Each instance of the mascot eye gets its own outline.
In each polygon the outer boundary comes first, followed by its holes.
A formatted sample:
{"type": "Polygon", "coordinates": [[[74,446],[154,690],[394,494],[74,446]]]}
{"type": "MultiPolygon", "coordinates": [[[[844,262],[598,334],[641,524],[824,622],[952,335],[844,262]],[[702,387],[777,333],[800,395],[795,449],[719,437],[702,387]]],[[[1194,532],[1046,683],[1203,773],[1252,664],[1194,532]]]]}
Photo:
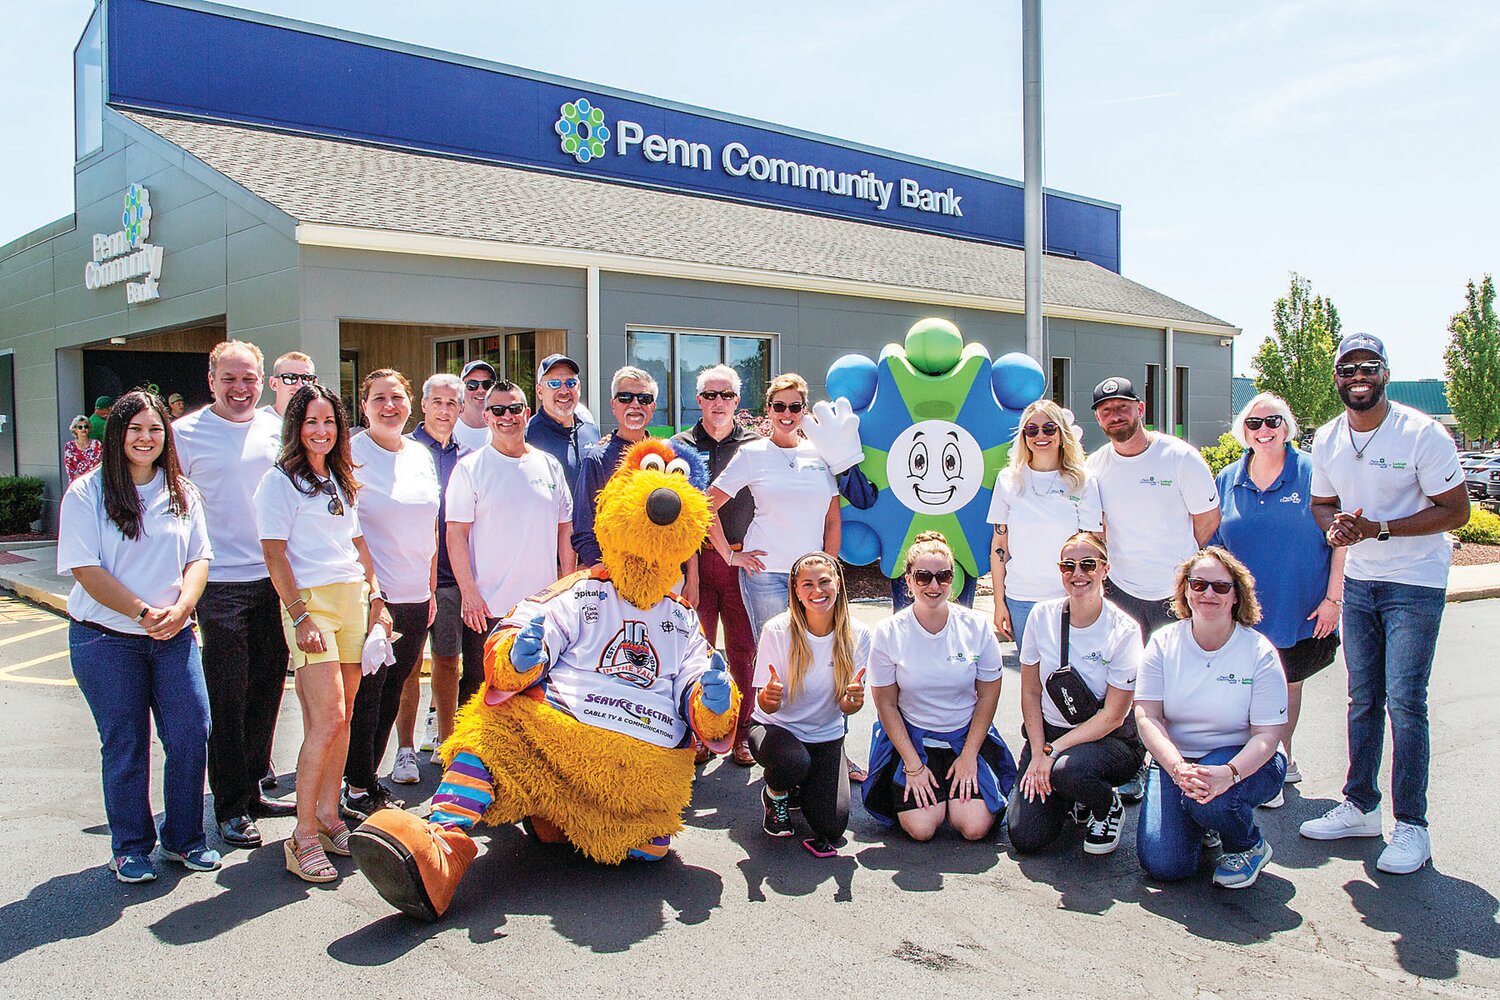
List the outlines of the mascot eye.
{"type": "Polygon", "coordinates": [[[661,456],[654,454],[649,454],[642,458],[639,466],[641,470],[646,470],[653,469],[659,471],[665,471],[666,465],[661,456]]]}
{"type": "Polygon", "coordinates": [[[928,466],[928,456],[925,444],[919,441],[915,443],[909,455],[909,473],[912,478],[923,478],[926,474],[928,466]]]}
{"type": "Polygon", "coordinates": [[[946,479],[951,480],[962,478],[962,465],[960,452],[957,443],[950,441],[944,447],[942,455],[943,472],[946,479]]]}
{"type": "Polygon", "coordinates": [[[675,473],[686,477],[690,477],[690,468],[687,462],[680,458],[675,458],[665,466],[665,471],[670,474],[675,473]]]}

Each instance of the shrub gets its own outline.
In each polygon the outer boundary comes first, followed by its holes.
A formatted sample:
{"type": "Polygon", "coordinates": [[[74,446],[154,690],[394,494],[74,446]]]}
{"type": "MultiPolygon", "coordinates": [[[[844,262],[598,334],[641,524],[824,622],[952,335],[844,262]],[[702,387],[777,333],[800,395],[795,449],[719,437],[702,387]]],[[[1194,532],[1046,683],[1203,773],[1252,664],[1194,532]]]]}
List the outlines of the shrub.
{"type": "Polygon", "coordinates": [[[43,481],[35,477],[2,477],[0,481],[0,534],[16,534],[30,531],[32,524],[42,517],[43,481]]]}
{"type": "Polygon", "coordinates": [[[1239,459],[1245,449],[1232,434],[1226,432],[1220,436],[1217,444],[1201,449],[1201,453],[1215,476],[1223,469],[1239,459]]]}
{"type": "Polygon", "coordinates": [[[1475,507],[1467,524],[1457,529],[1453,533],[1461,542],[1471,544],[1500,545],[1500,515],[1475,507]]]}

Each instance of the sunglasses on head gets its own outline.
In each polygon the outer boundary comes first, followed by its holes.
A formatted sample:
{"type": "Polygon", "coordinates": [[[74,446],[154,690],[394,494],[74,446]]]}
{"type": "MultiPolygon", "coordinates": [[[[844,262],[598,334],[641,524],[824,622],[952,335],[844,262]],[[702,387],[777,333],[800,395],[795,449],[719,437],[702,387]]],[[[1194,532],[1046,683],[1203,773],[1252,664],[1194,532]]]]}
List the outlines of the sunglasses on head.
{"type": "Polygon", "coordinates": [[[1092,557],[1086,557],[1078,560],[1066,559],[1058,561],[1057,566],[1062,573],[1071,574],[1077,569],[1081,569],[1086,573],[1093,573],[1101,566],[1102,560],[1092,557]]]}
{"type": "Polygon", "coordinates": [[[1354,377],[1357,373],[1372,377],[1378,375],[1385,367],[1384,363],[1378,360],[1367,360],[1362,362],[1335,364],[1335,372],[1338,377],[1347,379],[1354,377]]]}
{"type": "Polygon", "coordinates": [[[1226,595],[1233,592],[1235,584],[1231,581],[1211,581],[1199,578],[1189,577],[1187,583],[1190,589],[1196,593],[1203,593],[1211,587],[1214,593],[1220,595],[1226,595]]]}
{"type": "Polygon", "coordinates": [[[780,401],[775,401],[770,404],[770,408],[777,413],[789,412],[794,413],[801,413],[806,408],[806,404],[802,402],[793,402],[789,403],[780,401]]]}
{"type": "Polygon", "coordinates": [[[275,376],[286,386],[293,386],[301,383],[309,385],[313,385],[317,384],[317,376],[311,373],[281,373],[275,376]]]}
{"type": "Polygon", "coordinates": [[[507,404],[495,404],[485,407],[492,416],[499,417],[508,413],[512,415],[520,415],[526,408],[526,403],[511,403],[507,404]]]}
{"type": "Polygon", "coordinates": [[[321,481],[319,485],[319,492],[330,497],[327,507],[329,514],[336,516],[343,516],[346,511],[332,479],[321,481]]]}
{"type": "Polygon", "coordinates": [[[1275,429],[1282,426],[1285,421],[1283,416],[1274,414],[1263,418],[1261,417],[1246,417],[1244,421],[1245,427],[1250,430],[1259,430],[1263,425],[1268,428],[1275,429]]]}
{"type": "Polygon", "coordinates": [[[1022,428],[1022,432],[1026,437],[1031,438],[1041,435],[1050,437],[1056,435],[1059,429],[1058,425],[1054,422],[1049,421],[1040,425],[1029,423],[1022,428]]]}
{"type": "Polygon", "coordinates": [[[923,569],[916,569],[911,571],[912,578],[920,586],[926,586],[935,581],[940,585],[948,585],[952,583],[955,571],[951,568],[935,572],[923,569]]]}
{"type": "Polygon", "coordinates": [[[577,388],[580,380],[576,377],[570,377],[565,379],[555,378],[545,380],[543,384],[554,390],[560,389],[565,387],[570,389],[577,388]]]}
{"type": "Polygon", "coordinates": [[[729,400],[735,399],[738,394],[731,390],[703,390],[698,393],[699,397],[706,400],[714,400],[718,399],[729,400]]]}
{"type": "Polygon", "coordinates": [[[484,379],[482,380],[466,380],[464,383],[466,388],[471,391],[476,391],[482,389],[487,390],[495,384],[495,380],[491,379],[484,379]]]}
{"type": "Polygon", "coordinates": [[[653,406],[656,398],[655,393],[647,392],[635,392],[621,391],[615,393],[614,399],[621,404],[628,405],[634,402],[638,402],[642,405],[653,406]]]}

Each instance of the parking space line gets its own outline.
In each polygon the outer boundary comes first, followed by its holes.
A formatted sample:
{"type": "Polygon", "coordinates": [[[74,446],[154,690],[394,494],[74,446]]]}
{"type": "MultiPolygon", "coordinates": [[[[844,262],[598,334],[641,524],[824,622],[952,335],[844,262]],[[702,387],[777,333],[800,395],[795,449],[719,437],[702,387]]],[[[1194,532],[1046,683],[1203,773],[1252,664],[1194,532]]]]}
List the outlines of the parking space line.
{"type": "Polygon", "coordinates": [[[0,646],[4,646],[25,640],[63,630],[68,627],[68,623],[64,622],[12,636],[0,640],[0,646]]]}
{"type": "Polygon", "coordinates": [[[16,682],[54,686],[77,686],[73,678],[44,678],[21,676],[17,673],[24,669],[63,658],[69,656],[69,650],[65,649],[60,651],[38,657],[19,663],[0,668],[0,679],[16,682]]]}

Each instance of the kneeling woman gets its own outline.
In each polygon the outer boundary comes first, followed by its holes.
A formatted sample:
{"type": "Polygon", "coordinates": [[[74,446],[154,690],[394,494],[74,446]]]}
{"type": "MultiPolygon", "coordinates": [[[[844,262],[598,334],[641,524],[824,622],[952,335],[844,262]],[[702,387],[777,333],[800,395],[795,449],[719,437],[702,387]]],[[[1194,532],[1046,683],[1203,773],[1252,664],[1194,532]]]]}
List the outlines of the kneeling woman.
{"type": "Polygon", "coordinates": [[[871,778],[864,783],[864,805],[874,818],[888,825],[896,822],[917,841],[930,840],[946,819],[965,839],[978,840],[989,834],[1015,780],[1015,764],[1008,749],[992,725],[1001,688],[1001,653],[987,616],[949,602],[953,576],[953,555],[942,533],[923,531],[908,549],[904,576],[915,603],[879,624],[872,635],[870,669],[878,720],[872,739],[871,778]]]}
{"type": "Polygon", "coordinates": [[[1141,737],[1154,758],[1138,823],[1137,854],[1146,872],[1159,880],[1179,880],[1197,871],[1201,841],[1206,831],[1217,831],[1224,849],[1212,879],[1224,888],[1244,888],[1253,884],[1273,853],[1256,824],[1254,809],[1280,793],[1287,760],[1277,749],[1286,718],[1288,688],[1277,651],[1264,636],[1250,628],[1260,617],[1252,576],[1233,555],[1214,545],[1185,561],[1178,569],[1172,609],[1183,620],[1158,630],[1147,645],[1137,680],[1135,714],[1141,737]]]}
{"type": "Polygon", "coordinates": [[[1114,788],[1134,777],[1145,755],[1130,710],[1142,649],[1139,626],[1103,596],[1103,582],[1108,571],[1107,548],[1097,536],[1084,530],[1071,536],[1062,546],[1057,564],[1066,597],[1034,606],[1021,645],[1021,704],[1026,742],[1019,765],[1021,775],[1007,815],[1009,839],[1020,854],[1038,851],[1059,837],[1070,813],[1086,826],[1083,849],[1090,854],[1109,854],[1118,847],[1124,807],[1114,788]]]}
{"type": "Polygon", "coordinates": [[[863,678],[870,651],[869,630],[850,616],[838,563],[825,552],[814,552],[798,558],[790,570],[791,594],[788,611],[769,619],[760,637],[754,682],[758,690],[749,736],[752,753],[765,770],[764,828],[771,837],[790,837],[796,831],[789,814],[790,792],[799,789],[802,812],[814,834],[802,846],[818,857],[833,856],[848,824],[849,794],[843,751],[846,716],[859,711],[865,701],[863,678]]]}

